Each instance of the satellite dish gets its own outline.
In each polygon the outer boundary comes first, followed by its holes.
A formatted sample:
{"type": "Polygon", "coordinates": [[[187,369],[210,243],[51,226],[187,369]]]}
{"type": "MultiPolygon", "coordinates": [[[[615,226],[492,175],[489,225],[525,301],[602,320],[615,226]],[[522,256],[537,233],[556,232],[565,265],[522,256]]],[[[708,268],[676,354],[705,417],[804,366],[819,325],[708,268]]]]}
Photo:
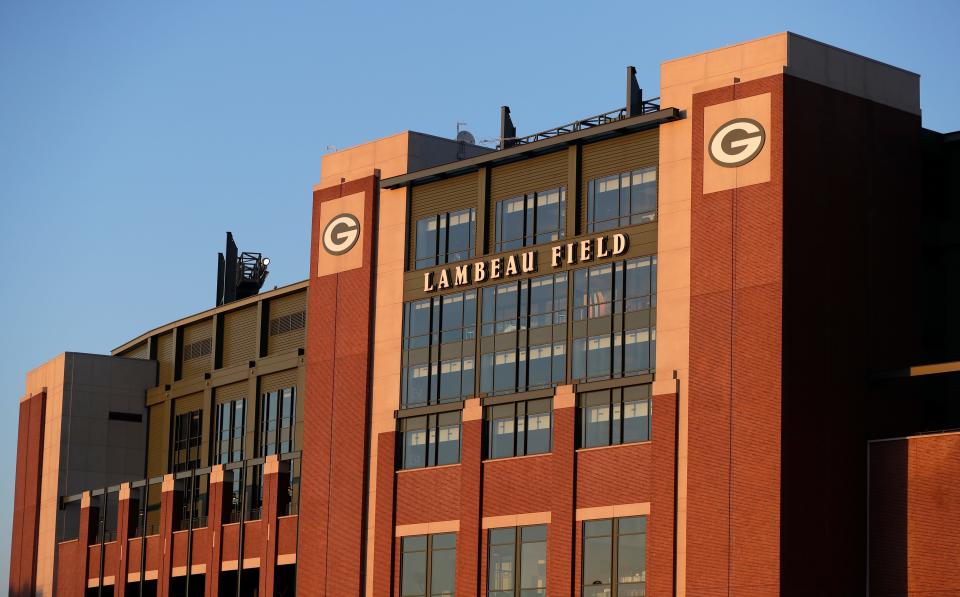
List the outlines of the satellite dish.
{"type": "Polygon", "coordinates": [[[476,144],[476,141],[474,135],[468,131],[462,130],[457,133],[456,140],[463,143],[474,145],[476,144]]]}

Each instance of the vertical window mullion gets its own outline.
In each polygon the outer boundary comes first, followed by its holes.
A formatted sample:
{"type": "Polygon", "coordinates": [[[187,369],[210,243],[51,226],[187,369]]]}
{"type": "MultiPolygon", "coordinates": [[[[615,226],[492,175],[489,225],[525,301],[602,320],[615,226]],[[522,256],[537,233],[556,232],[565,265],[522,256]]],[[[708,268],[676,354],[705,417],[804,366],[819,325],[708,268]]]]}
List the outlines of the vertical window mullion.
{"type": "Polygon", "coordinates": [[[619,581],[618,572],[618,562],[619,552],[618,548],[619,538],[619,519],[615,518],[612,521],[612,528],[611,547],[612,551],[611,560],[611,597],[617,597],[619,581]]]}
{"type": "Polygon", "coordinates": [[[520,595],[522,570],[521,571],[522,547],[522,542],[521,538],[522,534],[522,527],[517,526],[515,529],[514,564],[514,596],[517,597],[520,595]]]}
{"type": "Polygon", "coordinates": [[[432,571],[433,535],[427,535],[427,541],[425,559],[426,563],[425,574],[425,581],[424,585],[425,589],[425,597],[431,597],[432,592],[431,581],[432,571]]]}

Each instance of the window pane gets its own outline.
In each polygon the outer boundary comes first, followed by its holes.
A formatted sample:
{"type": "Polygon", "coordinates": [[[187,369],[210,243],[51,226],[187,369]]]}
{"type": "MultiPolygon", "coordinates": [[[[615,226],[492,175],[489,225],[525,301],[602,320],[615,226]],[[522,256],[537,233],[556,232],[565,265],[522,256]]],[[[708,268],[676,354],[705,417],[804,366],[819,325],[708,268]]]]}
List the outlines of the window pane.
{"type": "Polygon", "coordinates": [[[414,405],[426,404],[428,400],[429,382],[429,365],[415,365],[407,368],[406,382],[406,394],[405,405],[409,406],[414,405]]]}
{"type": "Polygon", "coordinates": [[[584,539],[583,558],[583,586],[600,585],[607,585],[611,584],[612,560],[612,545],[610,536],[588,538],[584,539]]]}
{"type": "Polygon", "coordinates": [[[438,549],[436,537],[434,537],[432,558],[431,561],[431,583],[430,585],[431,597],[444,596],[454,596],[455,584],[456,556],[455,549],[438,549]]]}
{"type": "Polygon", "coordinates": [[[584,423],[584,447],[596,447],[609,445],[610,441],[609,433],[610,429],[610,422],[611,408],[609,404],[602,406],[591,406],[584,409],[583,419],[584,423]]]}
{"type": "Polygon", "coordinates": [[[587,361],[586,374],[588,378],[594,378],[598,377],[609,376],[611,370],[612,352],[611,339],[610,335],[593,336],[587,340],[587,351],[586,359],[587,361]]]}
{"type": "Polygon", "coordinates": [[[646,534],[634,534],[632,535],[620,535],[618,546],[617,578],[619,583],[639,583],[645,581],[645,558],[646,534]]]}
{"type": "Polygon", "coordinates": [[[526,453],[531,454],[546,453],[550,451],[551,443],[551,413],[545,413],[531,414],[527,416],[527,448],[526,453]]]}
{"type": "Polygon", "coordinates": [[[521,196],[501,201],[497,203],[498,221],[499,225],[496,234],[497,245],[495,249],[498,252],[522,247],[525,227],[524,219],[525,213],[525,198],[521,196]]]}
{"type": "Polygon", "coordinates": [[[593,184],[594,194],[591,200],[593,207],[592,231],[597,232],[617,227],[619,212],[619,175],[613,175],[596,180],[593,184]]]}
{"type": "Polygon", "coordinates": [[[649,402],[646,400],[639,401],[625,402],[623,405],[623,442],[630,442],[647,441],[649,438],[649,402]]]}
{"type": "Polygon", "coordinates": [[[408,431],[403,434],[404,447],[403,460],[403,469],[418,468],[426,466],[427,446],[427,429],[408,431]]]}
{"type": "Polygon", "coordinates": [[[437,252],[437,225],[438,219],[436,215],[428,218],[422,219],[417,222],[416,243],[416,268],[430,267],[437,264],[436,256],[437,252]]]}
{"type": "Polygon", "coordinates": [[[535,542],[521,542],[520,585],[521,589],[541,589],[546,587],[546,541],[537,541],[535,542]]]}
{"type": "Polygon", "coordinates": [[[426,551],[419,551],[411,553],[404,553],[402,557],[401,570],[401,597],[420,597],[426,595],[426,551]]]}
{"type": "Polygon", "coordinates": [[[494,591],[510,591],[506,594],[512,595],[514,587],[514,575],[515,571],[514,560],[514,543],[508,544],[496,545],[491,545],[490,550],[488,572],[488,588],[491,593],[494,591]]]}
{"type": "Polygon", "coordinates": [[[637,224],[652,221],[657,207],[657,175],[655,167],[646,169],[634,171],[632,175],[631,200],[631,224],[637,224]]]}
{"type": "Polygon", "coordinates": [[[442,534],[437,534],[432,536],[433,550],[445,549],[454,549],[456,545],[456,533],[444,533],[442,534]]]}
{"type": "Polygon", "coordinates": [[[529,356],[528,367],[528,383],[530,388],[542,387],[550,385],[552,378],[551,372],[552,362],[552,347],[550,344],[531,347],[528,352],[529,356]]]}
{"type": "Polygon", "coordinates": [[[553,189],[536,194],[536,233],[535,242],[539,243],[552,241],[563,237],[562,229],[564,217],[565,194],[563,189],[553,189]]]}
{"type": "Polygon", "coordinates": [[[494,355],[494,375],[493,392],[498,393],[514,390],[516,386],[516,364],[517,356],[515,351],[509,350],[510,351],[499,352],[494,355]]]}
{"type": "Polygon", "coordinates": [[[441,342],[449,342],[460,341],[462,337],[464,298],[464,293],[458,293],[449,295],[440,298],[441,302],[441,342]]]}
{"type": "Polygon", "coordinates": [[[640,329],[638,330],[629,330],[624,333],[624,342],[625,348],[624,352],[625,364],[624,371],[629,372],[645,371],[652,368],[651,363],[650,342],[651,332],[647,329],[640,329]]]}
{"type": "Polygon", "coordinates": [[[460,459],[460,424],[453,426],[439,427],[438,434],[437,463],[439,465],[458,463],[460,459]]]}
{"type": "Polygon", "coordinates": [[[446,262],[454,262],[469,258],[473,253],[473,235],[474,209],[467,209],[450,213],[448,217],[448,229],[446,262]]]}

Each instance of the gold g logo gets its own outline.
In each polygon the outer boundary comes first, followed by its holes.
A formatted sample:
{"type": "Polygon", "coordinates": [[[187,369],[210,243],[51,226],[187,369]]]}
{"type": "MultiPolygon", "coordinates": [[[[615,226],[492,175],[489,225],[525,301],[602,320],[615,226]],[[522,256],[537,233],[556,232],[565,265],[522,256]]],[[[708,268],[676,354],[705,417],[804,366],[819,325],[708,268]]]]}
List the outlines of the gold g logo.
{"type": "Polygon", "coordinates": [[[717,129],[711,138],[708,148],[708,152],[713,162],[722,167],[729,168],[735,168],[743,165],[754,159],[761,151],[765,143],[765,131],[763,127],[758,121],[747,118],[738,118],[727,122],[717,129]]]}
{"type": "Polygon", "coordinates": [[[322,235],[322,244],[325,251],[334,256],[342,255],[352,249],[358,240],[360,232],[360,224],[357,218],[350,214],[342,214],[331,219],[325,228],[322,235]]]}

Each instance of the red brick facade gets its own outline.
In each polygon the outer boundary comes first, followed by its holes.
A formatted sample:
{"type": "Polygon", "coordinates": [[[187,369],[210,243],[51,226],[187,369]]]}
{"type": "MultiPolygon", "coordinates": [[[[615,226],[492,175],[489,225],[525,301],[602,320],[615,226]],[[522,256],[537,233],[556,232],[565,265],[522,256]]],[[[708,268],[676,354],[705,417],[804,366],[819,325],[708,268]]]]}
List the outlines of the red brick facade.
{"type": "Polygon", "coordinates": [[[32,595],[35,587],[37,536],[40,511],[39,507],[43,452],[45,405],[45,391],[30,397],[20,403],[15,489],[13,512],[13,529],[9,585],[9,595],[18,597],[32,595]]]}

